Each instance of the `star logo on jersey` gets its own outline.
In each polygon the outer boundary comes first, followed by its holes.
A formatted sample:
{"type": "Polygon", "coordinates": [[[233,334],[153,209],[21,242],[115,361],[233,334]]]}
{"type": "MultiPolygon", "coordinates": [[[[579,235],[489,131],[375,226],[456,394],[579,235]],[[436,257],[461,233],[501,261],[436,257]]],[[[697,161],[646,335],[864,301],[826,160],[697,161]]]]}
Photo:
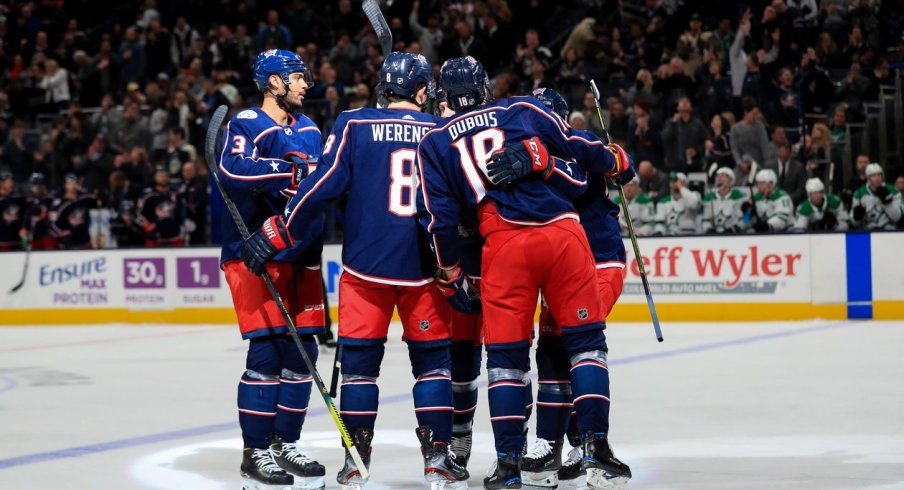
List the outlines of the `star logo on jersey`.
{"type": "Polygon", "coordinates": [[[284,133],[288,136],[291,136],[293,133],[293,129],[292,131],[291,127],[286,127],[283,129],[284,133]]]}
{"type": "Polygon", "coordinates": [[[284,212],[284,215],[287,217],[289,217],[290,213],[290,209],[287,207],[284,212]]]}
{"type": "Polygon", "coordinates": [[[273,172],[278,172],[279,170],[279,164],[276,162],[272,162],[270,163],[273,172]]]}

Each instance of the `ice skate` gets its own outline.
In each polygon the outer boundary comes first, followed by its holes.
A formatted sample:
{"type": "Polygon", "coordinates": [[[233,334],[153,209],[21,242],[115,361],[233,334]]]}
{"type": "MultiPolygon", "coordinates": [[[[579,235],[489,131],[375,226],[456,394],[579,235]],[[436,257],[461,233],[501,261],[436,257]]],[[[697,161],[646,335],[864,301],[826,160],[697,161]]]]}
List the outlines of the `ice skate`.
{"type": "Polygon", "coordinates": [[[452,439],[450,445],[450,450],[455,456],[456,462],[466,469],[471,454],[472,444],[472,432],[470,428],[470,424],[468,424],[468,431],[457,431],[453,430],[452,439]]]}
{"type": "Polygon", "coordinates": [[[586,484],[585,472],[581,467],[582,459],[583,455],[581,447],[573,447],[568,454],[568,458],[562,464],[557,473],[557,477],[559,488],[564,488],[582,490],[588,488],[586,484]]]}
{"type": "Polygon", "coordinates": [[[615,457],[605,435],[597,435],[590,433],[582,435],[584,451],[581,468],[586,470],[587,485],[594,489],[610,489],[627,488],[627,482],[632,477],[630,468],[615,457]]]}
{"type": "Polygon", "coordinates": [[[291,490],[317,490],[325,488],[325,470],[324,466],[313,460],[305,453],[297,442],[289,442],[277,437],[271,446],[271,451],[277,464],[285,470],[294,476],[294,483],[291,490]]]}
{"type": "Polygon", "coordinates": [[[244,448],[241,467],[241,474],[243,478],[243,490],[290,490],[294,482],[293,476],[286,472],[278,465],[269,449],[244,448]]]}
{"type": "Polygon", "coordinates": [[[558,488],[558,470],[562,467],[561,456],[563,443],[562,439],[552,442],[541,438],[537,438],[522,460],[522,470],[523,484],[526,486],[548,488],[558,488]]]}
{"type": "Polygon", "coordinates": [[[522,482],[520,470],[521,462],[521,455],[517,453],[497,453],[497,460],[493,463],[484,480],[484,488],[489,490],[522,488],[522,482]]]}
{"type": "MultiPolygon", "coordinates": [[[[360,473],[347,448],[345,451],[345,462],[344,466],[337,475],[337,481],[343,490],[362,490],[368,480],[360,475],[360,473]]],[[[352,440],[360,455],[366,467],[369,469],[373,432],[365,428],[358,428],[352,435],[352,440]]]]}
{"type": "Polygon", "coordinates": [[[416,429],[417,436],[421,445],[421,449],[424,460],[424,475],[432,490],[451,489],[467,489],[468,471],[457,462],[454,454],[450,452],[448,444],[433,441],[433,430],[426,426],[421,426],[416,429]]]}

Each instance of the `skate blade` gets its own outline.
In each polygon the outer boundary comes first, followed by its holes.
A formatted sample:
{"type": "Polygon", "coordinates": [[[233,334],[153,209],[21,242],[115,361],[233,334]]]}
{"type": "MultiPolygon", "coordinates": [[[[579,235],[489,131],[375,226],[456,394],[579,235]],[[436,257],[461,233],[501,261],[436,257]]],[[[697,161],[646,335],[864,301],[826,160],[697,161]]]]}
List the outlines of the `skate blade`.
{"type": "Polygon", "coordinates": [[[343,490],[364,490],[364,485],[365,487],[366,482],[362,483],[352,483],[340,484],[340,489],[343,490]]]}
{"type": "Polygon", "coordinates": [[[570,480],[559,480],[558,484],[560,489],[577,490],[590,490],[587,484],[585,474],[578,477],[570,480]]]}
{"type": "Polygon", "coordinates": [[[292,490],[320,490],[325,488],[325,480],[323,476],[313,477],[303,477],[295,475],[295,482],[293,486],[289,487],[292,490]]]}
{"type": "Polygon", "coordinates": [[[555,471],[551,472],[537,472],[539,473],[522,472],[522,483],[524,486],[536,488],[558,488],[559,484],[558,476],[555,471]]]}
{"type": "Polygon", "coordinates": [[[439,480],[435,481],[428,481],[429,486],[430,490],[468,490],[468,485],[467,481],[458,481],[439,480]]]}
{"type": "Polygon", "coordinates": [[[623,490],[628,488],[628,477],[620,476],[615,476],[602,469],[588,468],[586,471],[586,483],[589,488],[594,489],[617,490],[623,490]]]}
{"type": "Polygon", "coordinates": [[[243,483],[242,490],[290,490],[294,488],[290,485],[276,485],[268,484],[251,479],[246,477],[247,478],[243,478],[243,483]]]}

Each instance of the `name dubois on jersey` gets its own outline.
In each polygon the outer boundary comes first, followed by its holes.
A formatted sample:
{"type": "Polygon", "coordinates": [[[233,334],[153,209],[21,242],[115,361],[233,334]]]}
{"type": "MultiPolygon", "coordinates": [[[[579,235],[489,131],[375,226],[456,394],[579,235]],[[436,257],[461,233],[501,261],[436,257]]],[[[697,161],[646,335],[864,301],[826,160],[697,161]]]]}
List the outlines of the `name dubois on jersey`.
{"type": "Polygon", "coordinates": [[[391,123],[371,124],[373,142],[394,142],[419,143],[424,134],[433,128],[425,126],[391,123]]]}
{"type": "Polygon", "coordinates": [[[479,114],[467,117],[456,122],[449,127],[448,130],[450,137],[453,141],[457,139],[459,135],[476,127],[497,127],[498,124],[495,110],[490,112],[479,114]]]}

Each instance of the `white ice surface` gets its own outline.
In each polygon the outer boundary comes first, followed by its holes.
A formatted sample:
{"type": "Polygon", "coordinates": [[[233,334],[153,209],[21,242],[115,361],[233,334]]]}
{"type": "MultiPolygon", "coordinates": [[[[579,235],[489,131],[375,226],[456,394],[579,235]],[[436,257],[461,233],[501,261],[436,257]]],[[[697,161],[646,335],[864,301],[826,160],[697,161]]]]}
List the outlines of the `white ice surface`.
{"type": "MultiPolygon", "coordinates": [[[[611,439],[616,453],[634,472],[631,489],[904,489],[904,322],[812,322],[789,323],[663,324],[667,342],[658,345],[648,324],[614,324],[608,328],[613,409],[611,439]]],[[[0,328],[0,489],[239,489],[240,438],[236,420],[235,389],[244,365],[245,348],[234,326],[147,326],[21,327],[0,328]]],[[[425,488],[415,434],[407,350],[394,326],[379,383],[383,400],[376,430],[370,490],[425,488]]],[[[327,466],[328,488],[338,488],[333,479],[343,457],[337,436],[315,392],[303,437],[310,454],[327,466]]],[[[482,387],[476,420],[475,451],[470,463],[471,488],[481,488],[481,480],[494,455],[485,391],[482,387]]],[[[333,350],[323,349],[318,364],[328,383],[333,350]]]]}

